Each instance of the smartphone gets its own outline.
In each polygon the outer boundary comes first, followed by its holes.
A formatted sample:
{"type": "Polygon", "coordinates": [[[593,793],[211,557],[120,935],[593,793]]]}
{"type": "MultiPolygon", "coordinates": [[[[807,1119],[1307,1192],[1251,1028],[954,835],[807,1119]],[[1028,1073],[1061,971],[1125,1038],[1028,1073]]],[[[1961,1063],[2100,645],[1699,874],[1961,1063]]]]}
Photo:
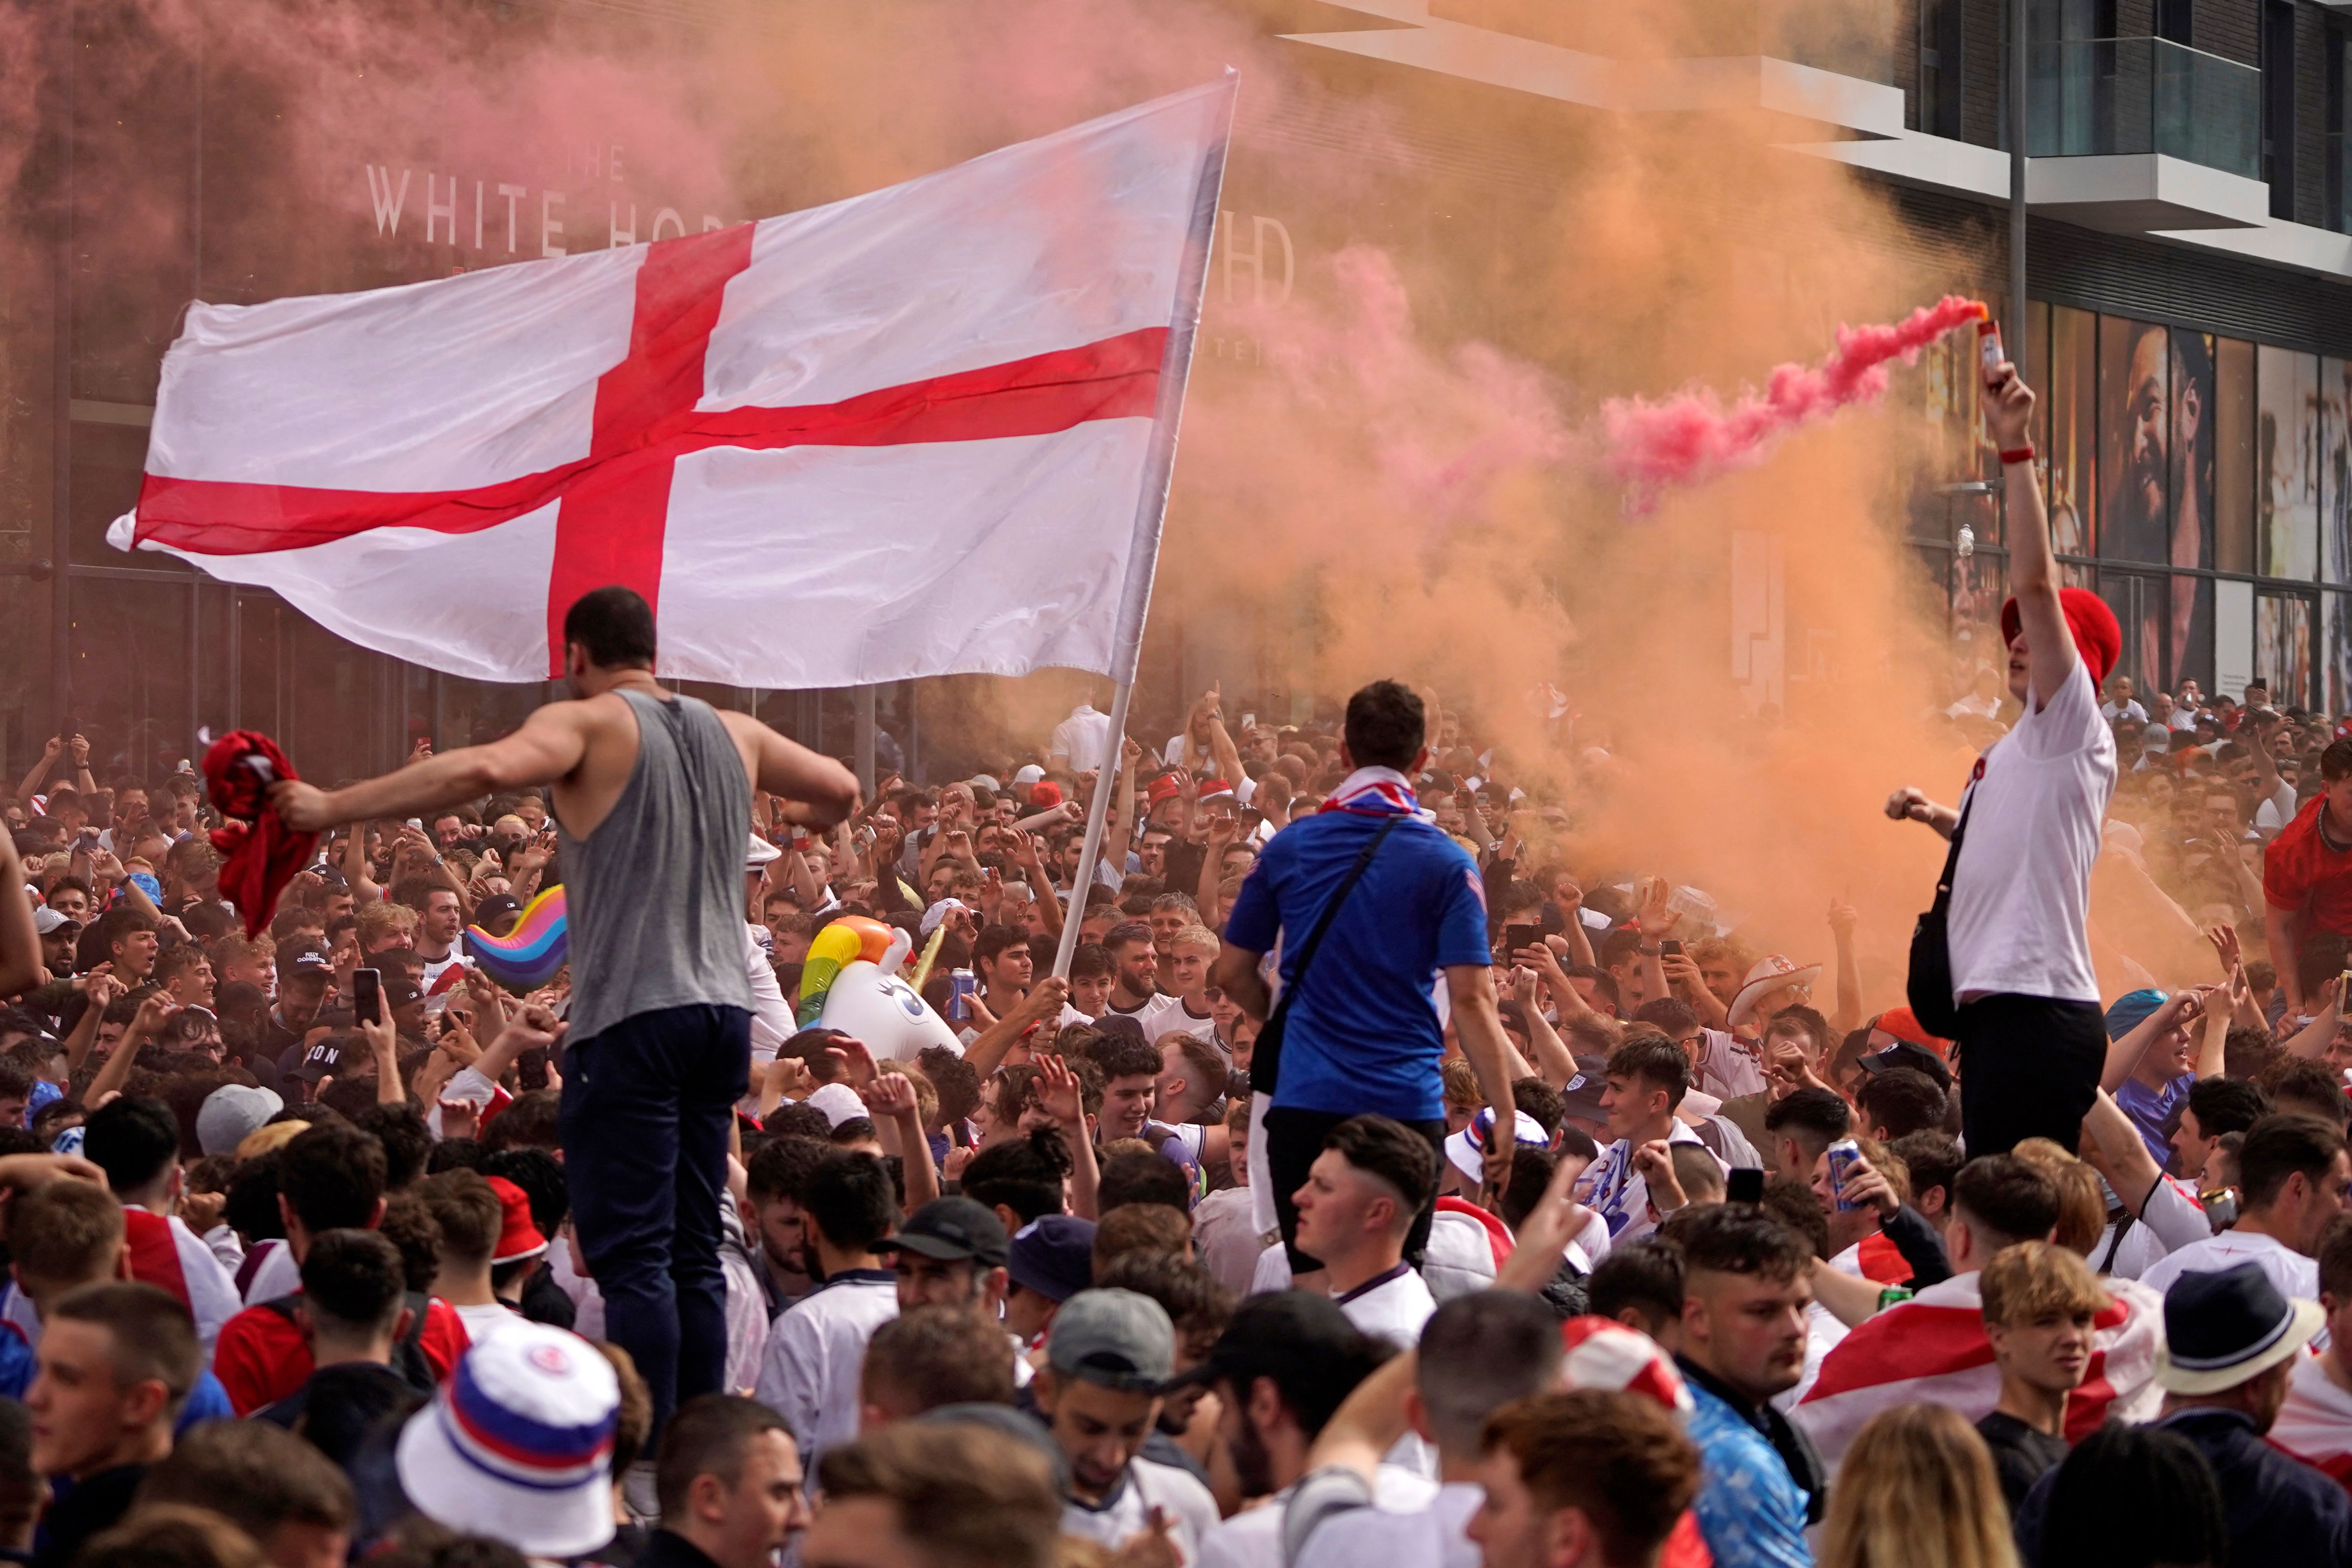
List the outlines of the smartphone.
{"type": "Polygon", "coordinates": [[[1685,952],[1684,942],[1675,939],[1663,939],[1660,944],[1662,957],[1682,957],[1685,952]]]}
{"type": "Polygon", "coordinates": [[[1244,731],[1255,729],[1255,716],[1254,712],[1244,713],[1242,720],[1242,726],[1244,731]]]}
{"type": "Polygon", "coordinates": [[[1541,926],[1533,922],[1511,922],[1504,927],[1504,952],[1506,956],[1542,944],[1541,926]]]}
{"type": "Polygon", "coordinates": [[[353,971],[353,1016],[361,1022],[372,1024],[382,1021],[381,973],[378,969],[362,967],[353,971]]]}
{"type": "Polygon", "coordinates": [[[1761,1167],[1740,1167],[1730,1170],[1727,1178],[1726,1201],[1731,1203],[1761,1204],[1764,1194],[1766,1173],[1761,1167]]]}

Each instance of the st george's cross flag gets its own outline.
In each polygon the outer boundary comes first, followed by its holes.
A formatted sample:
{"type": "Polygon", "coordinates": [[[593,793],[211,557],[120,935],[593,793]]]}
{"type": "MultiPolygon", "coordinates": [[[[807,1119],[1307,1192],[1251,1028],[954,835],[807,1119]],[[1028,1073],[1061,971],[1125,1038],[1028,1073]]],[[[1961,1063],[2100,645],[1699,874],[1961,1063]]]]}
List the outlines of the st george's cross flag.
{"type": "Polygon", "coordinates": [[[164,363],[139,505],[109,531],[118,548],[169,551],[223,580],[268,587],[325,626],[370,648],[465,678],[533,682],[562,672],[562,619],[576,597],[606,583],[632,585],[656,605],[662,676],[799,689],[961,672],[1017,674],[1049,665],[1129,675],[1149,594],[1236,90],[1227,78],[872,194],[754,224],[371,291],[236,306],[194,305],[164,363]]]}

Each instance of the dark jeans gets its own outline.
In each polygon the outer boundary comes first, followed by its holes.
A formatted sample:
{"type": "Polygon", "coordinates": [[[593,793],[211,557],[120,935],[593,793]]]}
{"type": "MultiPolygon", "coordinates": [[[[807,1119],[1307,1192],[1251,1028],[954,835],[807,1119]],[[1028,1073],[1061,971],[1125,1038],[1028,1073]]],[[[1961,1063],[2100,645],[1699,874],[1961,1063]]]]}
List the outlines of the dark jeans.
{"type": "Polygon", "coordinates": [[[655,1433],[679,1403],[723,1384],[729,1334],[719,1248],[731,1107],[748,1088],[750,1015],[741,1008],[701,1005],[642,1013],[569,1047],[562,1063],[561,1131],[572,1217],[586,1261],[605,1302],[607,1338],[629,1352],[651,1392],[655,1433]]]}
{"type": "Polygon", "coordinates": [[[1960,1083],[1964,1138],[1969,1157],[2007,1152],[2024,1139],[2044,1136],[2073,1153],[2078,1147],[2082,1121],[2095,1103],[2108,1042],[2102,1012],[2095,1004],[1999,993],[1961,1005],[1956,1055],[1960,1083]]]}
{"type": "MultiPolygon", "coordinates": [[[[1351,1115],[1272,1107],[1265,1115],[1267,1171],[1263,1178],[1271,1182],[1281,1232],[1294,1276],[1323,1268],[1321,1261],[1299,1251],[1295,1243],[1298,1220],[1292,1195],[1304,1184],[1328,1133],[1351,1115]]],[[[1433,1184],[1432,1197],[1418,1215],[1404,1247],[1403,1258],[1417,1268],[1423,1260],[1433,1219],[1435,1187],[1433,1184]]],[[[1429,1142],[1437,1163],[1432,1173],[1442,1176],[1446,1124],[1441,1120],[1402,1123],[1429,1142]]]]}

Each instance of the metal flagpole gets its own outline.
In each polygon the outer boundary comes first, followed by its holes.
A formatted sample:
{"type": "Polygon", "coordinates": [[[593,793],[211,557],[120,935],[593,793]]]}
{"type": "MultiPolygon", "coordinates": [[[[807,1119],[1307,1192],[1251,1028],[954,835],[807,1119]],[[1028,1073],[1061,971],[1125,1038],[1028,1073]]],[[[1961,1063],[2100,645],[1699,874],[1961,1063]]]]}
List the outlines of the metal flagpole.
{"type": "Polygon", "coordinates": [[[1110,796],[1119,778],[1122,746],[1156,564],[1185,391],[1212,249],[1238,85],[1238,73],[1228,67],[1224,127],[1203,158],[1185,254],[1181,266],[1159,383],[1150,447],[1147,457],[1110,668],[1114,684],[1106,754],[1089,807],[1080,857],[1052,973],[1067,979],[1089,890],[1096,877],[1110,796]]]}

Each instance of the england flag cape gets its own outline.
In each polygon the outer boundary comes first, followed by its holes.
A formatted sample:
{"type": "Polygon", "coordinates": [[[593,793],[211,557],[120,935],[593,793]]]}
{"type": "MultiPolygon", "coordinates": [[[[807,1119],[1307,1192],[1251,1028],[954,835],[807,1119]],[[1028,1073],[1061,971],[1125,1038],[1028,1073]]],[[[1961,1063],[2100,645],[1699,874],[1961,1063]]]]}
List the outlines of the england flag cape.
{"type": "MultiPolygon", "coordinates": [[[[1862,1426],[1881,1411],[1915,1401],[1943,1405],[1974,1423],[1992,1411],[2000,1397],[2000,1376],[1984,1328],[1978,1275],[1972,1272],[1923,1289],[1916,1298],[1874,1315],[1852,1331],[1823,1360],[1818,1379],[1792,1414],[1832,1470],[1862,1426]]],[[[2153,1378],[2163,1333],[2162,1300],[2137,1281],[2109,1279],[2101,1281],[2113,1300],[2095,1320],[2095,1344],[2083,1384],[2069,1398],[2065,1436],[2073,1443],[2111,1419],[2137,1423],[2155,1418],[2162,1395],[2153,1378]]]]}
{"type": "Polygon", "coordinates": [[[2321,1357],[2305,1355],[2297,1366],[2284,1404],[2268,1436],[2272,1444],[2326,1473],[2352,1489],[2352,1398],[2327,1375],[2321,1357]]]}

